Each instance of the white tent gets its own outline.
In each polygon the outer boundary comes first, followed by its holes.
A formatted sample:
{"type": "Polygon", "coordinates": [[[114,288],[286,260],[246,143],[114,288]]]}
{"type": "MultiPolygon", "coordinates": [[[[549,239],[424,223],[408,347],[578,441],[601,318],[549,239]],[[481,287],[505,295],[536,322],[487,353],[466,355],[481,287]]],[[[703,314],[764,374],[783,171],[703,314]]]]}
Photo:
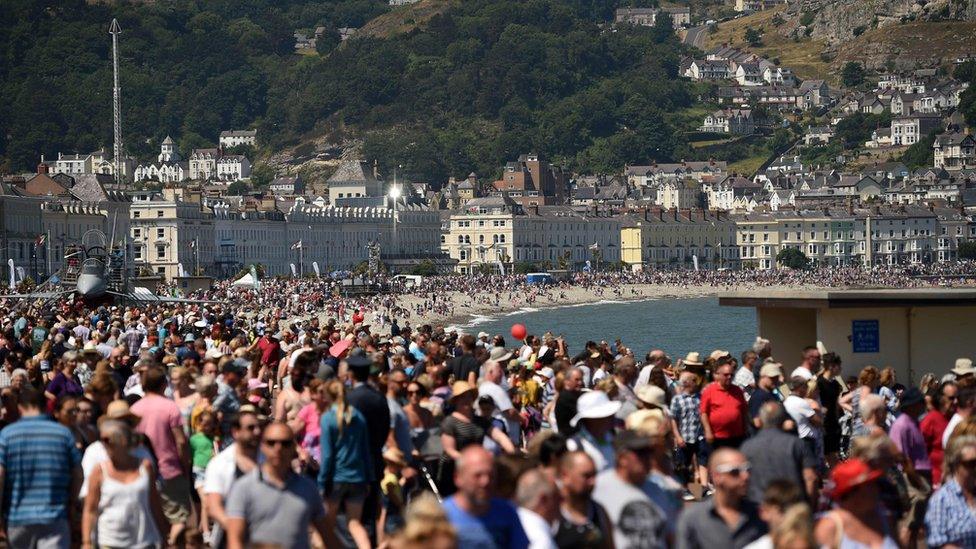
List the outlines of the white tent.
{"type": "Polygon", "coordinates": [[[251,274],[248,273],[232,283],[232,287],[238,287],[255,288],[255,281],[251,274]]]}

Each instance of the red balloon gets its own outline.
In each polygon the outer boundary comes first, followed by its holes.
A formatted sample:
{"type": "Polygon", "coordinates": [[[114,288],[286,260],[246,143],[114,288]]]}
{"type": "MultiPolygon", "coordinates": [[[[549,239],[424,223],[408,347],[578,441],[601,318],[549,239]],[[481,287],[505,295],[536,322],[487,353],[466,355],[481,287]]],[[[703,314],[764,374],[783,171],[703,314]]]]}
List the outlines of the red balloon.
{"type": "Polygon", "coordinates": [[[524,340],[527,334],[527,328],[522,324],[514,324],[511,328],[511,334],[515,339],[520,340],[524,340]]]}

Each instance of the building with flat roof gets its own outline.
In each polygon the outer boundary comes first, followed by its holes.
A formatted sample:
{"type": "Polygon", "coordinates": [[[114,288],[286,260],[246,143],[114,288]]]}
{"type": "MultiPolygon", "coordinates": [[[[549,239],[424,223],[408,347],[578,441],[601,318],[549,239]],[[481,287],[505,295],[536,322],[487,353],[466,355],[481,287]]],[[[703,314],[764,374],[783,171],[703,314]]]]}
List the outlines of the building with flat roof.
{"type": "Polygon", "coordinates": [[[939,377],[951,369],[956,358],[976,356],[976,340],[971,336],[976,330],[976,289],[925,288],[921,289],[849,289],[806,291],[786,290],[719,294],[720,305],[755,307],[759,335],[773,342],[773,356],[790,369],[801,361],[802,349],[820,342],[828,351],[837,353],[842,359],[844,376],[855,375],[866,365],[894,367],[899,383],[917,383],[924,374],[930,372],[939,377]]]}

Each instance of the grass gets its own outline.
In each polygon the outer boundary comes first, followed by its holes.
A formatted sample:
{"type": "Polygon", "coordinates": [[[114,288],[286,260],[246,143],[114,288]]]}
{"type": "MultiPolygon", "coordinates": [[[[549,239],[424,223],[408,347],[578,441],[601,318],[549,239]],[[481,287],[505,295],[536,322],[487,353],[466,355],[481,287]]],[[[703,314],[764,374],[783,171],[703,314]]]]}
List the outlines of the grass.
{"type": "Polygon", "coordinates": [[[724,139],[709,140],[703,141],[691,142],[690,144],[692,147],[697,149],[715,145],[728,143],[733,141],[738,138],[726,138],[724,139]]]}
{"type": "Polygon", "coordinates": [[[824,48],[824,42],[807,38],[797,41],[780,34],[773,22],[774,17],[785,10],[785,5],[774,9],[766,10],[718,24],[718,32],[713,34],[707,33],[703,41],[706,50],[725,44],[729,44],[771,59],[778,57],[782,66],[792,68],[797,76],[802,79],[824,79],[831,83],[837,83],[837,76],[831,73],[831,66],[819,57],[824,48]],[[745,31],[750,27],[757,30],[762,29],[762,45],[758,47],[749,46],[745,38],[745,31]]]}
{"type": "Polygon", "coordinates": [[[839,73],[844,64],[849,61],[862,61],[869,57],[878,57],[889,58],[909,56],[915,57],[919,60],[938,61],[950,65],[956,57],[966,54],[971,54],[976,48],[976,22],[941,21],[937,22],[912,22],[904,24],[895,24],[868,30],[850,42],[849,47],[839,48],[838,55],[832,64],[833,70],[839,73]]]}
{"type": "Polygon", "coordinates": [[[383,38],[405,33],[419,27],[423,27],[431,18],[444,11],[458,0],[421,0],[416,3],[398,7],[369,21],[356,34],[383,38]]]}
{"type": "Polygon", "coordinates": [[[728,172],[735,173],[746,176],[751,176],[768,160],[769,156],[767,155],[761,155],[743,159],[728,165],[728,172]]]}

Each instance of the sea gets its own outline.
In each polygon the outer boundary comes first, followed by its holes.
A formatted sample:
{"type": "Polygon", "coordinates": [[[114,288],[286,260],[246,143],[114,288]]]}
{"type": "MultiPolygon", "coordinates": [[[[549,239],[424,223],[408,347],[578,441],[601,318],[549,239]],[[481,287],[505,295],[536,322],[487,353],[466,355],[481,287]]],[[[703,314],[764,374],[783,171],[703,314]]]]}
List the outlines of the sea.
{"type": "Polygon", "coordinates": [[[757,334],[757,319],[753,308],[720,306],[716,297],[695,297],[691,298],[665,298],[634,301],[603,301],[591,304],[539,308],[527,307],[506,314],[494,316],[477,316],[458,326],[468,333],[484,332],[504,335],[507,347],[516,344],[510,333],[512,325],[518,323],[525,325],[530,334],[541,335],[548,331],[565,339],[571,355],[580,352],[588,340],[605,341],[611,344],[618,338],[640,359],[651,349],[663,349],[674,361],[695,350],[706,356],[717,348],[728,351],[737,357],[751,346],[757,334]]]}

